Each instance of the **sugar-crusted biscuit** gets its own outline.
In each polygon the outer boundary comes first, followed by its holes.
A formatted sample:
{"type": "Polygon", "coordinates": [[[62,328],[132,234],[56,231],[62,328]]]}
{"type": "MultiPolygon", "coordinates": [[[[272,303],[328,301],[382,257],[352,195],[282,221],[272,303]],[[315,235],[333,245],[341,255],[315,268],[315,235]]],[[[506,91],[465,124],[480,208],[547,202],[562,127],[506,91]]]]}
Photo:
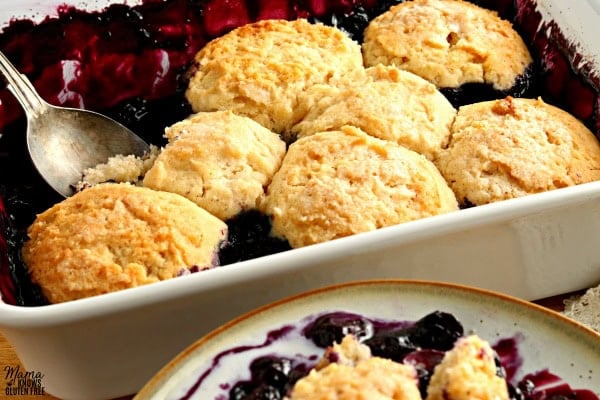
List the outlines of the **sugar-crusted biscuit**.
{"type": "Polygon", "coordinates": [[[362,56],[359,44],[353,41],[339,29],[298,19],[293,21],[277,20],[264,20],[242,26],[208,43],[195,57],[195,64],[186,95],[195,112],[204,111],[229,110],[252,118],[274,132],[280,133],[288,129],[295,122],[296,96],[312,84],[328,82],[362,69],[362,56]]]}
{"type": "Polygon", "coordinates": [[[300,108],[306,113],[298,124],[292,128],[292,135],[297,138],[324,131],[335,130],[345,125],[352,125],[375,137],[391,141],[409,148],[432,159],[447,145],[451,125],[456,113],[455,109],[433,84],[410,72],[404,71],[392,66],[379,65],[367,69],[365,81],[350,80],[334,85],[316,85],[310,88],[301,96],[300,108]]]}
{"type": "Polygon", "coordinates": [[[24,243],[22,254],[33,282],[39,285],[50,303],[58,303],[120,290],[172,278],[192,270],[211,268],[217,264],[219,246],[226,239],[227,225],[182,196],[127,184],[105,183],[88,188],[57,204],[39,215],[28,230],[29,240],[24,243]]]}
{"type": "Polygon", "coordinates": [[[489,343],[474,335],[458,338],[453,348],[445,354],[443,360],[435,368],[428,387],[426,400],[468,400],[472,399],[487,400],[508,400],[509,396],[506,380],[496,374],[495,354],[489,343]]]}
{"type": "Polygon", "coordinates": [[[366,67],[379,64],[394,65],[417,74],[433,83],[439,88],[455,88],[467,83],[486,83],[499,90],[506,90],[513,86],[517,77],[525,73],[527,67],[531,65],[532,59],[525,43],[509,22],[500,18],[497,13],[477,6],[469,2],[460,0],[412,0],[393,6],[386,12],[372,20],[365,31],[362,48],[366,67]]]}
{"type": "Polygon", "coordinates": [[[450,211],[458,209],[454,195],[434,165],[422,155],[400,146],[368,135],[357,128],[346,126],[337,131],[322,132],[299,139],[290,146],[280,169],[275,175],[268,191],[263,207],[265,214],[272,216],[273,234],[287,239],[292,247],[300,247],[450,211]]]}
{"type": "Polygon", "coordinates": [[[265,188],[270,184],[273,174],[279,169],[286,150],[286,145],[279,136],[248,117],[240,116],[228,111],[198,113],[183,121],[177,123],[166,129],[166,134],[169,142],[157,158],[152,167],[145,175],[142,185],[154,189],[177,193],[191,200],[222,220],[226,220],[246,210],[255,209],[265,196],[265,188]]]}
{"type": "Polygon", "coordinates": [[[306,400],[327,399],[336,400],[359,399],[398,400],[420,400],[421,396],[418,387],[418,379],[416,369],[412,366],[377,357],[374,357],[359,361],[354,365],[332,363],[320,370],[311,370],[308,375],[297,381],[288,396],[289,400],[306,400]]]}
{"type": "Polygon", "coordinates": [[[314,369],[319,370],[334,362],[341,365],[355,366],[360,362],[364,361],[372,357],[371,349],[366,344],[360,343],[358,339],[351,334],[346,334],[339,343],[334,343],[326,348],[325,352],[316,364],[315,363],[314,369]]]}
{"type": "Polygon", "coordinates": [[[504,99],[478,103],[461,107],[451,129],[451,136],[449,145],[435,162],[463,206],[480,205],[592,181],[600,179],[600,145],[593,133],[572,115],[539,99],[521,99],[508,97],[504,99]]]}

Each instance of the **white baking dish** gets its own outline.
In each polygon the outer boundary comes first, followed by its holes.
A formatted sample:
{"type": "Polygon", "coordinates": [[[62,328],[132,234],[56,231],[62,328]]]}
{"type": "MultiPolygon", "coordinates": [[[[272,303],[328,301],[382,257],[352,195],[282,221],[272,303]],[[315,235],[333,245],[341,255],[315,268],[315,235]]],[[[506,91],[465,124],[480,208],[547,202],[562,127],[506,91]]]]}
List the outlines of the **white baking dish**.
{"type": "MultiPolygon", "coordinates": [[[[589,287],[600,282],[600,248],[595,237],[600,231],[600,182],[587,184],[469,209],[412,222],[330,242],[290,251],[143,287],[67,303],[32,308],[18,307],[0,303],[0,330],[14,346],[26,369],[44,373],[43,384],[47,392],[64,399],[103,399],[134,393],[163,365],[197,338],[233,317],[276,299],[322,286],[356,280],[391,278],[425,279],[455,282],[500,291],[527,299],[536,299],[589,287]]],[[[546,19],[553,19],[591,65],[600,67],[600,0],[568,2],[561,0],[539,0],[539,10],[546,19]]],[[[13,17],[45,15],[64,0],[38,1],[5,0],[0,3],[0,22],[4,24],[13,17]]],[[[73,4],[99,9],[109,1],[80,1],[73,4]]]]}

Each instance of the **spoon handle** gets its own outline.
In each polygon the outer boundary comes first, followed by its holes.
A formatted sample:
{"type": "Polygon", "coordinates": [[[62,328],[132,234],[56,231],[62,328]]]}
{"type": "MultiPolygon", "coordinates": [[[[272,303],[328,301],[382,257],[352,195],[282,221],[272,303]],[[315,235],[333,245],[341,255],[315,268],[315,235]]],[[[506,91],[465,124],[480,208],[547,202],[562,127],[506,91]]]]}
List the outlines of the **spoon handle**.
{"type": "Polygon", "coordinates": [[[6,79],[7,83],[7,87],[17,99],[26,112],[27,116],[31,118],[38,115],[47,108],[47,104],[39,95],[32,84],[27,77],[19,72],[3,53],[0,50],[0,70],[6,79]]]}

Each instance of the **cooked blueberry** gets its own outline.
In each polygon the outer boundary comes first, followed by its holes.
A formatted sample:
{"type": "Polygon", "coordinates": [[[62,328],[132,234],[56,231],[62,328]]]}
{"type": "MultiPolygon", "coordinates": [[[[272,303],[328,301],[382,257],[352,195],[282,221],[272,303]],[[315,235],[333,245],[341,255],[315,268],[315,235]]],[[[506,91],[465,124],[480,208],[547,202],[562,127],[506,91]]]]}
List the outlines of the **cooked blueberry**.
{"type": "Polygon", "coordinates": [[[527,398],[532,394],[535,389],[535,385],[531,380],[527,379],[520,381],[517,387],[520,393],[521,393],[527,398]]]}
{"type": "Polygon", "coordinates": [[[278,389],[268,385],[260,385],[248,396],[247,396],[245,400],[279,400],[283,398],[283,396],[278,389]]]}
{"type": "Polygon", "coordinates": [[[405,0],[388,0],[386,1],[378,1],[369,8],[361,4],[357,4],[352,8],[348,10],[347,3],[336,4],[335,11],[324,14],[317,17],[312,17],[308,19],[313,22],[317,22],[336,27],[344,32],[355,41],[361,43],[363,39],[363,33],[371,19],[386,11],[392,6],[402,2],[405,0]]]}
{"type": "Polygon", "coordinates": [[[370,18],[363,6],[356,6],[351,12],[338,15],[334,14],[331,19],[332,25],[345,32],[354,40],[360,43],[363,39],[363,32],[370,20],[370,18]]]}
{"type": "Polygon", "coordinates": [[[12,299],[12,303],[23,306],[39,306],[48,304],[47,300],[42,293],[40,287],[32,282],[25,263],[22,258],[21,248],[27,237],[25,231],[15,229],[9,216],[9,204],[7,204],[5,209],[0,209],[0,242],[4,241],[7,249],[6,258],[0,259],[0,278],[5,279],[10,278],[12,282],[0,282],[0,288],[12,288],[8,293],[0,293],[8,299],[12,299]]]}
{"type": "Polygon", "coordinates": [[[302,363],[299,363],[291,370],[288,376],[288,381],[285,389],[288,390],[300,379],[307,375],[312,367],[302,363]]]}
{"type": "Polygon", "coordinates": [[[502,378],[505,378],[505,380],[507,376],[506,371],[503,366],[501,362],[501,360],[498,354],[494,354],[494,360],[496,368],[496,375],[502,378]]]}
{"type": "Polygon", "coordinates": [[[370,338],[373,333],[373,326],[371,322],[363,317],[355,314],[347,313],[330,313],[322,316],[318,318],[310,325],[306,328],[305,333],[306,337],[313,341],[314,344],[323,348],[341,342],[344,336],[351,334],[355,335],[360,340],[364,340],[370,338]]]}
{"type": "Polygon", "coordinates": [[[444,356],[444,352],[437,350],[424,349],[426,350],[419,350],[406,355],[403,361],[406,364],[414,366],[417,371],[419,382],[419,388],[423,398],[427,398],[427,389],[432,375],[435,368],[442,360],[444,356]]]}
{"type": "Polygon", "coordinates": [[[410,330],[409,336],[412,342],[425,349],[432,349],[446,351],[452,348],[456,340],[463,335],[464,331],[462,324],[451,314],[439,311],[436,311],[418,320],[410,330]]]}
{"type": "Polygon", "coordinates": [[[504,98],[508,96],[517,97],[534,97],[539,94],[538,83],[538,69],[534,63],[527,67],[523,73],[515,78],[515,82],[513,86],[506,90],[499,90],[494,88],[491,84],[475,82],[473,83],[465,83],[458,87],[454,88],[440,88],[440,90],[452,105],[457,108],[464,105],[496,99],[504,98]]]}
{"type": "Polygon", "coordinates": [[[106,22],[111,22],[117,20],[125,20],[131,23],[143,20],[143,15],[138,11],[126,5],[122,4],[111,4],[106,10],[103,14],[103,20],[106,22]]]}
{"type": "Polygon", "coordinates": [[[221,250],[219,256],[221,265],[225,265],[270,254],[274,254],[291,248],[287,241],[270,235],[271,225],[269,218],[265,215],[255,210],[244,212],[227,221],[228,229],[228,240],[225,246],[221,250]]]}
{"type": "Polygon", "coordinates": [[[143,126],[145,119],[150,117],[150,113],[148,101],[145,98],[137,97],[123,102],[110,111],[114,119],[133,130],[141,131],[140,127],[143,126]]]}
{"type": "Polygon", "coordinates": [[[292,360],[285,358],[281,358],[269,356],[264,356],[256,359],[251,363],[250,368],[253,381],[262,383],[276,388],[280,391],[284,389],[289,379],[289,375],[292,370],[292,360]]]}
{"type": "Polygon", "coordinates": [[[219,36],[234,28],[251,22],[249,16],[248,6],[246,1],[242,0],[231,0],[227,1],[217,0],[205,0],[203,5],[204,27],[205,31],[211,36],[219,36]]]}
{"type": "Polygon", "coordinates": [[[125,101],[108,111],[107,114],[135,132],[147,141],[159,145],[165,145],[164,132],[164,128],[171,125],[176,122],[184,119],[192,113],[191,107],[181,94],[179,94],[163,99],[151,101],[141,97],[136,97],[125,101]]]}
{"type": "Polygon", "coordinates": [[[525,400],[525,397],[522,391],[517,387],[512,384],[508,383],[507,382],[509,397],[509,399],[514,400],[525,400]]]}
{"type": "Polygon", "coordinates": [[[533,97],[538,94],[540,89],[539,84],[540,77],[539,76],[540,72],[538,63],[532,62],[525,70],[524,72],[516,77],[515,82],[512,88],[501,94],[516,97],[533,97]]]}
{"type": "Polygon", "coordinates": [[[375,356],[386,358],[399,362],[401,362],[407,354],[417,350],[417,346],[413,343],[412,343],[408,337],[400,332],[396,334],[393,333],[380,335],[376,335],[364,342],[371,350],[371,353],[375,356]]]}
{"type": "Polygon", "coordinates": [[[254,380],[250,381],[242,381],[235,384],[229,392],[229,400],[278,400],[282,399],[284,390],[275,387],[266,383],[254,380]]]}
{"type": "Polygon", "coordinates": [[[239,382],[234,385],[231,389],[229,393],[229,400],[243,400],[247,399],[250,394],[252,393],[255,388],[255,385],[249,382],[243,382],[239,382]]]}
{"type": "Polygon", "coordinates": [[[254,20],[277,19],[291,19],[295,15],[294,10],[295,4],[288,0],[259,0],[255,1],[245,1],[252,19],[254,20]]]}
{"type": "Polygon", "coordinates": [[[369,11],[369,16],[371,19],[376,17],[390,9],[391,7],[404,2],[406,0],[385,0],[383,1],[377,1],[369,11]]]}
{"type": "Polygon", "coordinates": [[[476,204],[472,203],[468,198],[464,198],[461,202],[460,207],[462,208],[460,209],[465,209],[472,208],[476,206],[476,204]]]}

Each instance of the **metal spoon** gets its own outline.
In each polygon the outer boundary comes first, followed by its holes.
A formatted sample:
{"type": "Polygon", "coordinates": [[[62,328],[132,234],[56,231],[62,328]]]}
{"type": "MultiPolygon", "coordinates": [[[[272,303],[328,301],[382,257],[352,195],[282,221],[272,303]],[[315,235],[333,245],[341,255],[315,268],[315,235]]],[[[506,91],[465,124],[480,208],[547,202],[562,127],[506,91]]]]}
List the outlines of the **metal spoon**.
{"type": "Polygon", "coordinates": [[[84,170],[105,162],[112,156],[133,154],[140,156],[149,150],[148,144],[124,126],[105,116],[94,112],[70,108],[58,107],[49,104],[42,99],[26,76],[19,73],[2,52],[0,52],[0,70],[7,80],[7,86],[21,104],[27,116],[27,144],[30,156],[36,169],[49,185],[60,194],[67,197],[73,194],[73,185],[80,181],[84,170]]]}

